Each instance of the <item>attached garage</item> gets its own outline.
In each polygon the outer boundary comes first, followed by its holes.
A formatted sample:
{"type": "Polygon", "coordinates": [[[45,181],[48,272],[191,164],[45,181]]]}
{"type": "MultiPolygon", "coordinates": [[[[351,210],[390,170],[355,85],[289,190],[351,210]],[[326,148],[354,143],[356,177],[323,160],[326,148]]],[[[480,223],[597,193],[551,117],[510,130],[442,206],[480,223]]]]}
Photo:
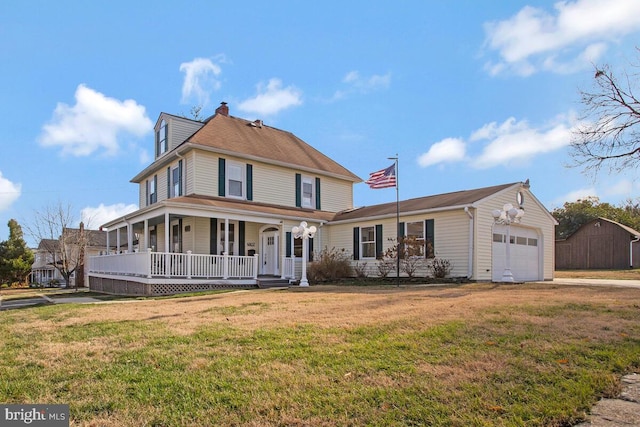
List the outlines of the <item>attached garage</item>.
{"type": "MultiPolygon", "coordinates": [[[[543,280],[542,271],[543,271],[541,250],[542,248],[540,234],[538,230],[524,227],[511,225],[509,230],[510,238],[509,250],[510,252],[510,266],[513,277],[516,282],[532,281],[543,280]]],[[[492,256],[492,281],[501,281],[506,264],[507,240],[507,226],[503,225],[495,225],[493,231],[492,256]]]]}

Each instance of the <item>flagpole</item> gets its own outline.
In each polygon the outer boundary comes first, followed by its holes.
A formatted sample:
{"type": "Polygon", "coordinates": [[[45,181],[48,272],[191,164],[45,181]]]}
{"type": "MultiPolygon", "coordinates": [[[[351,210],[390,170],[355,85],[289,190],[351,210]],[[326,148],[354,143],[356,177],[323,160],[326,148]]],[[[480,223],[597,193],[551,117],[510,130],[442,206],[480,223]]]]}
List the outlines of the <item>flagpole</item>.
{"type": "Polygon", "coordinates": [[[396,203],[396,240],[397,244],[396,257],[396,286],[399,287],[400,283],[400,278],[399,280],[400,272],[400,243],[401,237],[399,227],[400,222],[399,217],[399,173],[398,167],[399,157],[397,153],[395,157],[389,157],[388,159],[395,161],[395,171],[396,203]]]}

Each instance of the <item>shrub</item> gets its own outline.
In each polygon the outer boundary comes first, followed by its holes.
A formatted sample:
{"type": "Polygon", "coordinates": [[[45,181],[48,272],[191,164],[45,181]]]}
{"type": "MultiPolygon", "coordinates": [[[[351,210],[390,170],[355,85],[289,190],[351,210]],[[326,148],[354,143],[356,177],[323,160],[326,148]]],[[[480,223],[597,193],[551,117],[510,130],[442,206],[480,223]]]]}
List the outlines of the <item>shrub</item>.
{"type": "Polygon", "coordinates": [[[384,278],[388,276],[390,272],[394,270],[395,266],[395,260],[387,258],[379,259],[376,265],[379,277],[384,278]]]}
{"type": "Polygon", "coordinates": [[[356,277],[359,278],[366,278],[367,276],[367,262],[356,262],[352,267],[356,277]]]}
{"type": "Polygon", "coordinates": [[[352,277],[351,255],[343,249],[339,250],[333,248],[329,250],[325,247],[317,256],[317,260],[309,264],[307,272],[308,279],[311,281],[325,281],[348,277],[352,277]]]}
{"type": "Polygon", "coordinates": [[[451,263],[449,260],[438,258],[434,258],[429,265],[429,269],[430,269],[432,273],[434,278],[444,278],[450,274],[452,267],[451,263]]]}

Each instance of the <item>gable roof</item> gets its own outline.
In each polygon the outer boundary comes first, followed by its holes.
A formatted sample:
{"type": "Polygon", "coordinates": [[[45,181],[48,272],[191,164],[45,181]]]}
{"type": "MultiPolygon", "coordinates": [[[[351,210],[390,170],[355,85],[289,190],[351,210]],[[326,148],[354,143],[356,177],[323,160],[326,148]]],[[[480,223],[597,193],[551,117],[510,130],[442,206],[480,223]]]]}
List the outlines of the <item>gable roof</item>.
{"type": "MultiPolygon", "coordinates": [[[[400,201],[398,206],[400,213],[404,213],[447,208],[470,205],[498,192],[520,183],[506,184],[470,190],[466,190],[442,194],[411,199],[400,201]]],[[[345,221],[373,217],[392,215],[396,215],[396,202],[382,204],[362,207],[341,212],[336,214],[333,221],[345,221]]]]}
{"type": "Polygon", "coordinates": [[[186,144],[192,144],[212,149],[224,153],[262,160],[287,166],[299,167],[301,169],[336,176],[356,182],[362,182],[360,178],[350,171],[300,139],[290,132],[264,125],[261,121],[251,121],[222,114],[216,114],[207,120],[204,126],[178,147],[178,149],[186,144]]]}
{"type": "Polygon", "coordinates": [[[591,224],[597,221],[604,221],[619,227],[621,228],[636,238],[640,238],[640,232],[633,229],[625,225],[619,223],[615,221],[602,217],[598,217],[586,223],[581,226],[573,233],[567,237],[567,239],[577,233],[581,230],[587,227],[591,224]]]}

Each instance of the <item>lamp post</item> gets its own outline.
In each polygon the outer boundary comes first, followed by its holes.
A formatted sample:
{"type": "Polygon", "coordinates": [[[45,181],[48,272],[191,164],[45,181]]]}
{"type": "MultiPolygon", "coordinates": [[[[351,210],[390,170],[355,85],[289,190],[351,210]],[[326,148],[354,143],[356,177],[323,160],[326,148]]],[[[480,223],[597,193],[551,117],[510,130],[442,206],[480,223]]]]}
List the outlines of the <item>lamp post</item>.
{"type": "Polygon", "coordinates": [[[302,221],[299,226],[294,226],[292,229],[293,236],[296,238],[301,238],[303,242],[302,243],[302,271],[301,278],[299,286],[310,286],[307,279],[306,266],[308,257],[307,253],[308,249],[308,239],[313,238],[317,230],[315,226],[307,227],[307,222],[302,221]]]}
{"type": "Polygon", "coordinates": [[[521,219],[524,215],[524,210],[519,208],[515,208],[512,204],[508,203],[503,206],[502,210],[498,209],[491,212],[494,219],[494,223],[500,225],[506,225],[506,249],[505,268],[501,280],[503,282],[508,282],[513,283],[514,279],[511,271],[510,248],[510,225],[513,223],[520,223],[521,219]]]}

